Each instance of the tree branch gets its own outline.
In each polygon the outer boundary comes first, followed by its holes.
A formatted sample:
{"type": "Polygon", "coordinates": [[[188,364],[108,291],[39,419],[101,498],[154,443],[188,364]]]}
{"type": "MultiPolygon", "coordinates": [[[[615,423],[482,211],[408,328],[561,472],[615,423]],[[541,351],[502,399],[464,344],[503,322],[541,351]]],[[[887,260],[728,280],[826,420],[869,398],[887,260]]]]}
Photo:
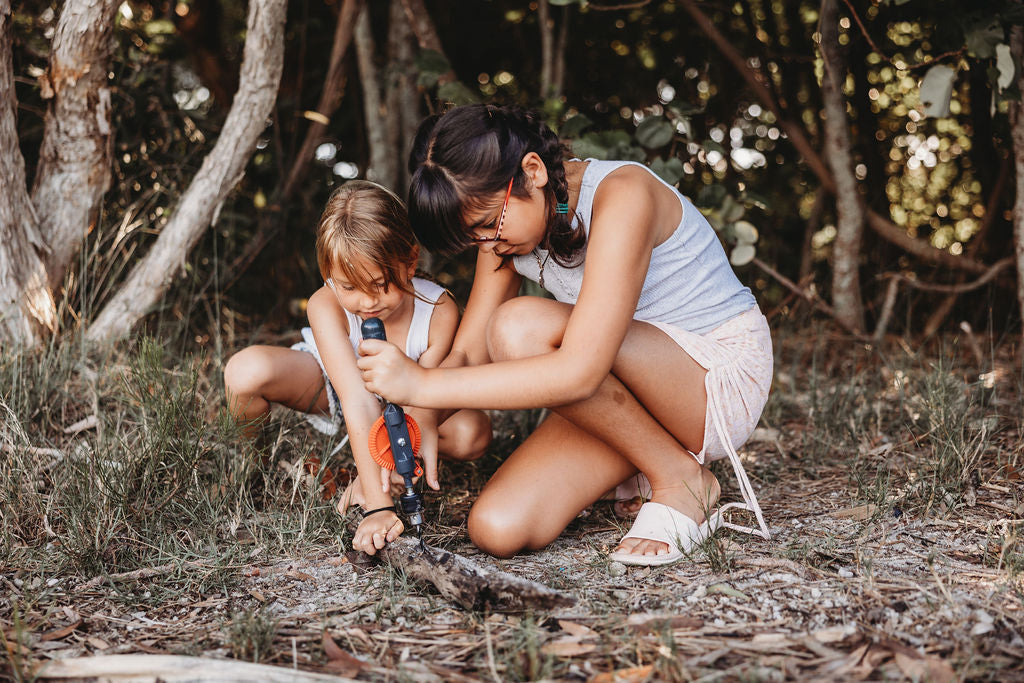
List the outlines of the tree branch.
{"type": "Polygon", "coordinates": [[[216,145],[206,158],[172,216],[146,257],[136,265],[124,286],[108,303],[87,332],[87,340],[93,343],[110,343],[127,335],[135,324],[153,308],[169,287],[187,255],[213,220],[227,195],[242,177],[246,163],[273,107],[282,71],[283,61],[286,0],[250,0],[245,47],[239,88],[216,145]]]}
{"type": "Polygon", "coordinates": [[[979,288],[990,282],[1003,270],[1014,263],[1014,256],[1003,258],[990,266],[983,275],[972,282],[956,284],[946,284],[923,282],[900,273],[886,273],[878,275],[878,279],[896,279],[916,289],[924,291],[962,294],[979,288]]]}

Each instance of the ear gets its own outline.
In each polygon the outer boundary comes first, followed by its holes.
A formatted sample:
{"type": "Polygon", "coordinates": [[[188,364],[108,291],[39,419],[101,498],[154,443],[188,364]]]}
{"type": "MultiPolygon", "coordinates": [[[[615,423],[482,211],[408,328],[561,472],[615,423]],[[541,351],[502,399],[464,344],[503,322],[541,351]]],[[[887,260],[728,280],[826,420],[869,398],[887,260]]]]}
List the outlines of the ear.
{"type": "Polygon", "coordinates": [[[521,165],[524,172],[531,182],[534,187],[539,188],[544,187],[548,181],[548,176],[547,169],[542,159],[534,152],[530,152],[524,156],[521,165]]]}

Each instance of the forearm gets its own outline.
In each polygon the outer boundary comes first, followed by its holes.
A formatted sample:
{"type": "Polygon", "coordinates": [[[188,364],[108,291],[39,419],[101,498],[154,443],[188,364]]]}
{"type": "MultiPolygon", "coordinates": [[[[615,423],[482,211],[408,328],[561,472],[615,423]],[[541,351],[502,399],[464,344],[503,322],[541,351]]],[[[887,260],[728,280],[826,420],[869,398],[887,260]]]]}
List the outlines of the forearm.
{"type": "Polygon", "coordinates": [[[533,357],[468,367],[443,367],[422,371],[422,381],[417,382],[410,405],[422,407],[458,409],[466,408],[507,410],[557,406],[580,401],[592,395],[606,374],[594,370],[593,364],[588,368],[586,360],[567,363],[558,351],[533,357]]]}

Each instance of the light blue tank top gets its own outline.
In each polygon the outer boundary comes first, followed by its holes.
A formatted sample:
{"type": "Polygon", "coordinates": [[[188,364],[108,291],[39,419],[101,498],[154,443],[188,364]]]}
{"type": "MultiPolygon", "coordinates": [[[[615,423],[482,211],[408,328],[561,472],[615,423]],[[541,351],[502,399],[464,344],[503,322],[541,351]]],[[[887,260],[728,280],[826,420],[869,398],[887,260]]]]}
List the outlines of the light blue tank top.
{"type": "MultiPolygon", "coordinates": [[[[653,250],[648,270],[633,318],[637,320],[664,322],[701,335],[755,306],[756,302],[750,290],[739,282],[713,229],[699,210],[673,187],[658,179],[678,195],[682,210],[682,219],[673,234],[653,250]]],[[[545,250],[537,248],[534,253],[512,257],[516,272],[538,283],[542,264],[546,289],[559,301],[575,304],[582,284],[584,265],[582,261],[576,268],[566,268],[556,263],[545,250]]],[[[589,160],[582,181],[573,227],[582,220],[588,239],[595,193],[602,180],[610,173],[628,164],[639,166],[657,177],[648,167],[634,162],[589,160]]]]}

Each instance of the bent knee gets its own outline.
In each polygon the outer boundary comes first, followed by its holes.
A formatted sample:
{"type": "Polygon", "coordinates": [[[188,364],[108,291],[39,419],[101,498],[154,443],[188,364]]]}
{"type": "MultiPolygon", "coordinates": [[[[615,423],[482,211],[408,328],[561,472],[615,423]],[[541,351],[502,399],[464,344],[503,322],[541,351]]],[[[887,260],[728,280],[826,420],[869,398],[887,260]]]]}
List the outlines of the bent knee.
{"type": "Polygon", "coordinates": [[[497,308],[489,320],[486,335],[488,351],[492,360],[504,360],[534,356],[554,350],[561,344],[568,318],[569,306],[540,298],[523,296],[506,301],[497,308]]]}
{"type": "Polygon", "coordinates": [[[259,393],[272,376],[273,370],[270,360],[264,352],[258,347],[247,347],[231,356],[224,368],[224,377],[225,387],[229,393],[240,395],[250,395],[259,393]]]}
{"type": "Polygon", "coordinates": [[[468,415],[460,416],[454,425],[448,438],[445,455],[451,459],[461,461],[471,461],[480,458],[486,451],[492,440],[492,433],[490,419],[484,411],[471,411],[468,415]]]}
{"type": "Polygon", "coordinates": [[[471,510],[468,521],[468,529],[471,540],[477,547],[493,556],[501,558],[509,558],[524,550],[536,550],[544,547],[554,539],[542,536],[542,525],[529,523],[522,510],[512,505],[491,505],[484,501],[479,501],[471,510]]]}

